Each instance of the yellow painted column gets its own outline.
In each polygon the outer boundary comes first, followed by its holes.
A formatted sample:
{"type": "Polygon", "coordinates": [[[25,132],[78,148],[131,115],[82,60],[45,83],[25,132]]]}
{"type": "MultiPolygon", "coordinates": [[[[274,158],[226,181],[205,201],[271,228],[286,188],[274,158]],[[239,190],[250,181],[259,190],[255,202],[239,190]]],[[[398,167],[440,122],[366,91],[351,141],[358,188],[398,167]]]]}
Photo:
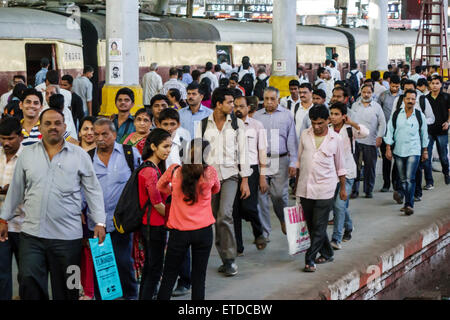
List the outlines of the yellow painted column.
{"type": "Polygon", "coordinates": [[[285,97],[290,95],[289,86],[289,82],[292,80],[298,80],[298,76],[271,76],[269,79],[269,85],[276,88],[280,91],[280,98],[285,97]]]}
{"type": "Polygon", "coordinates": [[[119,89],[126,87],[131,89],[133,91],[135,99],[135,103],[134,107],[130,111],[133,116],[139,109],[144,107],[143,102],[143,89],[139,86],[125,86],[109,85],[105,85],[102,90],[102,103],[99,115],[104,116],[110,116],[117,113],[117,109],[115,103],[115,97],[119,89]]]}

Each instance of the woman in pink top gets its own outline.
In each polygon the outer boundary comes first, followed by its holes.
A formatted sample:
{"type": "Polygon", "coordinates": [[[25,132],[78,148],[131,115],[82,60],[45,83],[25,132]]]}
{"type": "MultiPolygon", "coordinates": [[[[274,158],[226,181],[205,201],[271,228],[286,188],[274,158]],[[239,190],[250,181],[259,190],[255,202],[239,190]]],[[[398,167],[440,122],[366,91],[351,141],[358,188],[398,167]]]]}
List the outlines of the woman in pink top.
{"type": "Polygon", "coordinates": [[[206,140],[196,139],[192,140],[183,165],[180,167],[174,164],[167,170],[158,182],[157,187],[160,192],[173,195],[167,225],[170,231],[162,281],[158,296],[158,300],[169,300],[178,275],[180,266],[185,258],[187,250],[191,246],[192,256],[192,269],[191,273],[192,285],[192,300],[204,300],[205,292],[205,280],[208,261],[213,241],[213,233],[212,226],[215,222],[212,211],[211,202],[212,195],[220,192],[220,182],[216,171],[213,166],[207,166],[203,158],[207,156],[204,151],[210,145],[206,140]],[[201,160],[201,164],[195,164],[201,160]]]}

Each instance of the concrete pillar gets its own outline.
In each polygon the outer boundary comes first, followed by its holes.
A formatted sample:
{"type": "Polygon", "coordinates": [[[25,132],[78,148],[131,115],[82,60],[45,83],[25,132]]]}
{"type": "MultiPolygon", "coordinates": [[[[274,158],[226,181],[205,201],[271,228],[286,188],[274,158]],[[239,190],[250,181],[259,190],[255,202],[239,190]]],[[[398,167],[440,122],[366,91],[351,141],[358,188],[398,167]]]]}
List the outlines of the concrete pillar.
{"type": "Polygon", "coordinates": [[[368,69],[366,73],[366,77],[370,77],[370,72],[377,70],[382,73],[387,70],[388,60],[388,21],[387,17],[388,7],[388,0],[370,0],[368,13],[369,19],[368,23],[369,27],[369,54],[368,69]]]}
{"type": "Polygon", "coordinates": [[[297,74],[296,30],[296,1],[288,0],[278,0],[273,2],[272,40],[272,70],[269,82],[271,86],[275,86],[280,90],[281,96],[289,95],[289,89],[288,82],[293,79],[298,79],[297,74]]]}
{"type": "Polygon", "coordinates": [[[169,4],[169,0],[156,0],[156,2],[153,8],[152,13],[159,15],[167,15],[168,11],[169,4]]]}
{"type": "Polygon", "coordinates": [[[186,15],[188,18],[192,18],[193,14],[193,10],[194,0],[187,0],[186,9],[186,15]]]}
{"type": "Polygon", "coordinates": [[[135,106],[132,111],[133,114],[138,108],[143,107],[143,102],[142,89],[139,84],[139,11],[138,0],[106,0],[106,7],[106,80],[105,85],[102,91],[102,103],[100,115],[110,115],[117,112],[115,105],[115,95],[120,88],[124,87],[128,87],[134,91],[135,95],[135,106]]]}

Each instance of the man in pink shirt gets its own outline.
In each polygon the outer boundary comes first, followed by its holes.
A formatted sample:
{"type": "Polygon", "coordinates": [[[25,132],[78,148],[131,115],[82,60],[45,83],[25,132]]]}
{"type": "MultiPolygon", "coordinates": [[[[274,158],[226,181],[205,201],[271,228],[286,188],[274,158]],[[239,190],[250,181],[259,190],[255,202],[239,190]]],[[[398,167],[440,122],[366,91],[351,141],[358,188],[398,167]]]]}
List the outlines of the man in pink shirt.
{"type": "Polygon", "coordinates": [[[320,264],[333,261],[333,251],[326,232],[329,214],[334,204],[334,195],[337,183],[340,183],[339,197],[343,200],[347,200],[347,194],[345,188],[346,174],[343,143],[341,138],[338,134],[328,127],[329,111],[325,105],[318,105],[310,108],[309,115],[312,126],[308,129],[303,131],[300,138],[297,167],[296,196],[300,198],[301,203],[311,239],[311,245],[305,256],[305,272],[312,272],[316,270],[315,263],[320,264]],[[320,252],[320,257],[316,259],[316,254],[320,252]]]}

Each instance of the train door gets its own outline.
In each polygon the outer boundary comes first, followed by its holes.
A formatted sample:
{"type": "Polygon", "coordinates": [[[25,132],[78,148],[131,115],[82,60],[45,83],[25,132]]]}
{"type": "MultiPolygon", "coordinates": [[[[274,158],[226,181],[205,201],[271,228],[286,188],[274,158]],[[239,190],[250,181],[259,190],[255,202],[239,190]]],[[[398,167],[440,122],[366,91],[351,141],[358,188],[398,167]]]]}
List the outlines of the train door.
{"type": "Polygon", "coordinates": [[[326,47],[326,59],[330,60],[332,59],[332,55],[337,52],[335,47],[326,47]]]}
{"type": "Polygon", "coordinates": [[[225,58],[230,66],[231,65],[233,64],[232,55],[232,46],[225,46],[217,45],[216,47],[217,59],[217,63],[220,64],[222,63],[225,58]]]}
{"type": "Polygon", "coordinates": [[[41,69],[40,62],[42,58],[46,57],[50,63],[49,70],[57,70],[56,48],[55,44],[43,44],[27,43],[26,45],[25,43],[26,62],[27,82],[34,87],[36,73],[41,69]]]}

